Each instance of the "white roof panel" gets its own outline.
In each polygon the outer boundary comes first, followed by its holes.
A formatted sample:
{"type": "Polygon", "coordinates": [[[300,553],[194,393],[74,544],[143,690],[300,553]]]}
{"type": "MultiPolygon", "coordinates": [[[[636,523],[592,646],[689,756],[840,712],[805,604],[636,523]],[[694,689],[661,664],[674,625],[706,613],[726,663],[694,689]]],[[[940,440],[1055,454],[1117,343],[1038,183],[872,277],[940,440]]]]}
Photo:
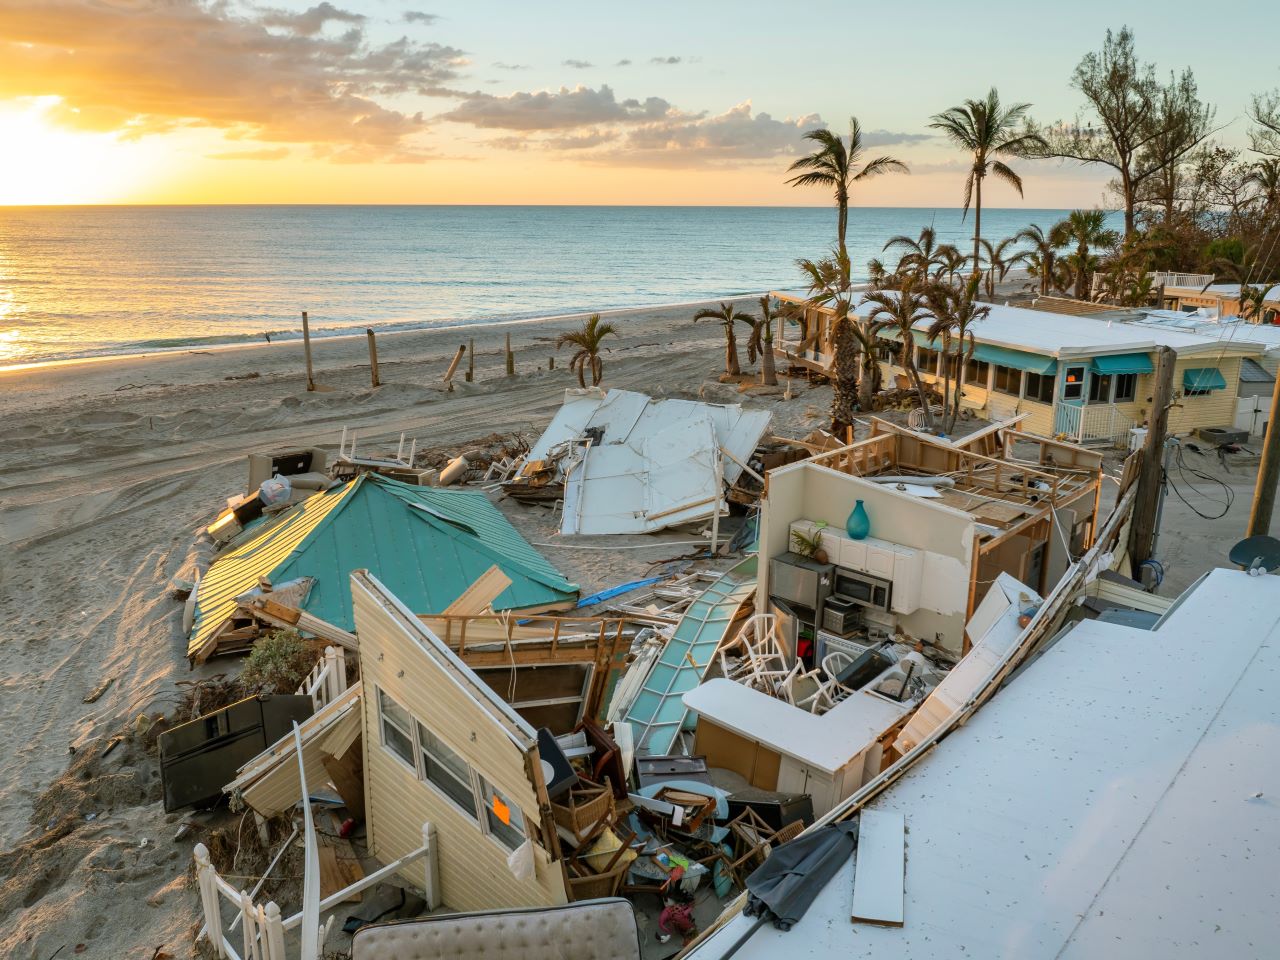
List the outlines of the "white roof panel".
{"type": "MultiPolygon", "coordinates": [[[[1083,960],[1104,956],[1161,959],[1270,956],[1280,935],[1280,875],[1274,867],[1280,832],[1280,577],[1216,569],[1175,607],[1155,632],[1090,621],[1081,622],[869,806],[905,815],[908,833],[904,927],[852,926],[852,865],[842,870],[818,895],[796,931],[759,930],[736,953],[737,960],[789,957],[856,958],[1053,957],[1083,960]]],[[[739,915],[692,956],[719,957],[753,922],[739,915]]]]}

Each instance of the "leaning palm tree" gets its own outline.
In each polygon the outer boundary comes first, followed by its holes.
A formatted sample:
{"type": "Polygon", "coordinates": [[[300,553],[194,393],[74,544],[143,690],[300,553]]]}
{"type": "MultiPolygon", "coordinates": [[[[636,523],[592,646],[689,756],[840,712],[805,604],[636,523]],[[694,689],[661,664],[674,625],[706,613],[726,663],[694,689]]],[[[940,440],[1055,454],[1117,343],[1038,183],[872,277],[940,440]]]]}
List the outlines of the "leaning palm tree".
{"type": "MultiPolygon", "coordinates": [[[[798,260],[797,265],[806,278],[810,294],[808,302],[812,306],[829,308],[833,314],[831,331],[833,338],[844,320],[850,317],[852,310],[852,289],[849,281],[850,269],[847,256],[836,249],[831,257],[816,261],[805,259],[798,260]]],[[[864,323],[850,322],[848,332],[861,355],[862,376],[858,378],[859,401],[865,410],[870,408],[874,391],[874,358],[875,340],[864,323]]],[[[810,331],[810,339],[816,338],[816,331],[810,331]]],[[[839,418],[833,415],[833,428],[839,418]]]]}
{"type": "Polygon", "coordinates": [[[582,329],[563,333],[557,338],[555,346],[557,350],[566,345],[572,345],[578,348],[569,361],[570,369],[576,372],[581,387],[586,388],[585,373],[589,367],[592,377],[592,386],[598,386],[603,378],[603,363],[600,354],[601,343],[606,336],[618,334],[617,328],[609,323],[602,323],[599,314],[592,314],[583,324],[582,329]]]}
{"type": "Polygon", "coordinates": [[[943,408],[941,430],[944,434],[951,434],[960,413],[962,397],[962,372],[974,353],[975,343],[971,325],[989,315],[992,307],[978,303],[979,276],[974,273],[962,288],[936,283],[927,288],[926,297],[935,319],[925,332],[931,345],[940,338],[943,358],[943,408]]]}
{"type": "Polygon", "coordinates": [[[1085,301],[1089,296],[1092,276],[1100,261],[1095,251],[1113,247],[1119,242],[1120,236],[1117,232],[1106,227],[1106,213],[1099,209],[1087,210],[1076,210],[1052,229],[1051,236],[1063,247],[1075,244],[1075,250],[1063,258],[1071,270],[1074,278],[1074,298],[1085,301]]]}
{"type": "Polygon", "coordinates": [[[719,309],[703,308],[694,315],[693,320],[711,319],[721,323],[725,336],[725,367],[726,375],[731,377],[740,375],[741,371],[738,354],[735,324],[741,322],[754,328],[755,318],[751,315],[734,307],[732,303],[722,302],[719,309]]]}
{"type": "Polygon", "coordinates": [[[931,318],[926,295],[929,282],[925,274],[912,272],[903,275],[898,290],[880,290],[869,292],[863,302],[871,306],[868,318],[870,322],[869,332],[872,337],[878,336],[881,331],[894,330],[901,344],[900,365],[904,370],[919,399],[926,428],[932,431],[934,423],[929,401],[929,394],[921,380],[914,358],[915,337],[914,330],[917,323],[931,318]]]}
{"type": "Polygon", "coordinates": [[[921,231],[918,238],[913,238],[907,235],[898,235],[890,238],[882,249],[885,253],[891,249],[902,248],[906,251],[901,257],[897,268],[900,273],[912,269],[929,273],[942,263],[941,249],[936,242],[936,231],[932,226],[925,226],[921,231]]]}
{"type": "Polygon", "coordinates": [[[985,280],[985,288],[988,299],[994,299],[996,291],[996,284],[1004,280],[1012,266],[1019,259],[1012,254],[1010,249],[1017,241],[1017,237],[1010,237],[993,244],[984,238],[981,242],[981,246],[986,255],[987,270],[985,280]]]}
{"type": "Polygon", "coordinates": [[[761,311],[759,319],[755,321],[748,344],[748,356],[750,362],[755,362],[756,355],[760,355],[761,383],[767,386],[776,386],[777,382],[773,350],[773,322],[777,316],[774,310],[774,302],[768,294],[759,298],[761,311]]]}
{"type": "Polygon", "coordinates": [[[825,128],[812,130],[804,134],[804,138],[814,142],[819,148],[813,153],[797,160],[789,167],[788,172],[802,171],[786,182],[794,186],[819,186],[833,190],[838,212],[837,235],[837,249],[844,264],[848,264],[846,238],[850,189],[851,185],[888,172],[909,172],[907,166],[897,159],[887,156],[877,157],[859,166],[863,153],[862,131],[856,118],[851,117],[848,146],[838,134],[825,128]]]}
{"type": "Polygon", "coordinates": [[[984,100],[968,100],[933,117],[929,127],[942,131],[955,145],[972,154],[972,163],[965,185],[964,210],[966,215],[972,204],[975,214],[973,257],[973,272],[979,271],[981,230],[982,182],[990,174],[1007,182],[1022,196],[1023,190],[1021,177],[1005,163],[1003,159],[1038,155],[1049,148],[1046,141],[1031,128],[1027,115],[1031,105],[1027,103],[1017,103],[1006,107],[1001,104],[997,91],[993,86],[984,100]]]}
{"type": "Polygon", "coordinates": [[[1052,229],[1047,233],[1038,225],[1031,225],[1014,236],[1016,241],[1030,243],[1030,248],[1017,256],[1014,260],[1024,262],[1031,276],[1038,280],[1040,296],[1048,296],[1052,290],[1058,251],[1062,245],[1052,229]]]}

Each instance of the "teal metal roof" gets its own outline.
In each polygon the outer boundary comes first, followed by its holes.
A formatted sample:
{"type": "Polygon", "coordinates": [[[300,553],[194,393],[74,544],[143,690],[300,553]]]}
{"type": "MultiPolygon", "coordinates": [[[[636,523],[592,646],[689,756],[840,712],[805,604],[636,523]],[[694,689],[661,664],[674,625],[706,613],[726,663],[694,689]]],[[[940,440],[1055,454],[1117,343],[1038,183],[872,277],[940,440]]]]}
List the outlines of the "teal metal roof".
{"type": "Polygon", "coordinates": [[[983,343],[976,343],[973,355],[975,359],[999,365],[1045,375],[1054,372],[1058,366],[1056,358],[1011,349],[983,343]]]}
{"type": "Polygon", "coordinates": [[[1127,353],[1093,357],[1092,366],[1094,372],[1103,375],[1150,374],[1155,369],[1148,353],[1127,353]]]}
{"type": "Polygon", "coordinates": [[[215,628],[226,616],[226,601],[252,588],[263,575],[278,584],[304,575],[316,580],[302,608],[343,630],[354,630],[349,579],[352,570],[367,569],[416,614],[439,613],[456,599],[484,572],[496,564],[513,582],[492,604],[496,610],[533,608],[573,601],[579,592],[515,530],[483,493],[412,486],[368,473],[342,487],[310,498],[297,506],[298,520],[274,526],[214,563],[197,593],[195,636],[215,628]],[[220,586],[207,594],[211,606],[205,607],[206,586],[220,586]]]}
{"type": "Polygon", "coordinates": [[[1218,368],[1190,368],[1183,371],[1182,381],[1184,389],[1191,390],[1210,390],[1225,389],[1227,385],[1225,379],[1218,368]]]}

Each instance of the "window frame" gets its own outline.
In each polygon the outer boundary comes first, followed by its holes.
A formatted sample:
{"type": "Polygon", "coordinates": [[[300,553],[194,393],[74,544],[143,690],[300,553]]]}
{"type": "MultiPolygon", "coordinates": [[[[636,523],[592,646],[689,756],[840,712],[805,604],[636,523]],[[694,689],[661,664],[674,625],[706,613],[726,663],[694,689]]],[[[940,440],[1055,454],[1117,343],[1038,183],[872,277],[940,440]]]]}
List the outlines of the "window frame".
{"type": "Polygon", "coordinates": [[[992,391],[1007,396],[1021,398],[1025,378],[1023,369],[1000,364],[993,364],[992,391]],[[1015,389],[1010,389],[1000,386],[1001,370],[1009,371],[1017,375],[1017,385],[1015,389]]]}
{"type": "Polygon", "coordinates": [[[478,822],[479,797],[475,784],[473,768],[438,736],[430,730],[420,721],[414,718],[415,727],[418,738],[416,754],[419,758],[420,766],[419,779],[473,820],[478,822]],[[465,787],[470,796],[471,806],[467,808],[443,786],[431,778],[427,762],[428,758],[457,784],[465,787]],[[422,739],[422,733],[427,734],[441,750],[451,755],[462,765],[465,776],[461,776],[450,768],[448,764],[437,759],[422,739]]]}
{"type": "Polygon", "coordinates": [[[475,784],[481,809],[484,815],[478,819],[484,833],[508,851],[513,852],[531,839],[523,812],[519,806],[513,802],[500,790],[477,771],[473,771],[475,784]],[[491,820],[497,817],[489,801],[490,795],[497,796],[512,813],[512,823],[503,824],[499,820],[496,826],[491,820]],[[501,832],[505,829],[513,831],[519,839],[513,846],[507,837],[501,832]]]}
{"type": "Polygon", "coordinates": [[[379,687],[377,691],[377,701],[379,720],[379,731],[381,744],[385,750],[401,764],[412,771],[415,777],[419,777],[418,770],[415,725],[417,721],[409,711],[391,697],[386,691],[379,687]],[[406,758],[395,749],[389,741],[386,733],[388,725],[403,737],[409,744],[410,756],[406,758]],[[392,704],[408,718],[410,728],[406,731],[400,729],[397,722],[389,720],[384,701],[392,704]]]}
{"type": "Polygon", "coordinates": [[[1138,374],[1130,373],[1126,374],[1118,374],[1113,378],[1112,403],[1132,402],[1136,401],[1138,374]],[[1129,388],[1128,396],[1122,396],[1121,385],[1122,381],[1127,383],[1129,388]]]}
{"type": "Polygon", "coordinates": [[[1023,390],[1025,399],[1052,406],[1057,388],[1057,373],[1047,374],[1035,373],[1031,371],[1025,371],[1023,379],[1023,390]],[[1033,393],[1032,388],[1033,378],[1035,378],[1036,389],[1033,393]]]}
{"type": "Polygon", "coordinates": [[[1091,370],[1088,375],[1088,390],[1086,403],[1090,405],[1103,405],[1111,403],[1114,386],[1114,374],[1100,374],[1091,370]],[[1097,389],[1101,384],[1101,390],[1097,389]]]}
{"type": "Polygon", "coordinates": [[[1083,401],[1085,396],[1084,392],[1087,375],[1087,368],[1083,365],[1064,366],[1063,372],[1062,397],[1063,401],[1083,401]],[[1071,382],[1072,371],[1078,371],[1080,378],[1078,382],[1071,382]],[[1067,391],[1076,391],[1073,395],[1067,391]]]}
{"type": "Polygon", "coordinates": [[[982,360],[971,356],[965,364],[965,384],[989,390],[992,364],[988,361],[982,360]],[[971,375],[980,371],[981,376],[977,378],[971,375]]]}

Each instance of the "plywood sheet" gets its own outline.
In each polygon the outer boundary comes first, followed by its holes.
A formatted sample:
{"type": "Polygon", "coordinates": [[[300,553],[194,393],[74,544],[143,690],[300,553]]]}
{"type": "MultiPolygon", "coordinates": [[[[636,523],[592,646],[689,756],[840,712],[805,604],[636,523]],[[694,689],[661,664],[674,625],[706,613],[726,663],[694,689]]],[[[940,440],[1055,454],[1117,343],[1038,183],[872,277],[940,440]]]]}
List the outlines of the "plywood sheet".
{"type": "Polygon", "coordinates": [[[902,813],[865,809],[860,813],[851,919],[855,922],[862,922],[901,927],[904,922],[905,866],[905,819],[902,813]]]}

